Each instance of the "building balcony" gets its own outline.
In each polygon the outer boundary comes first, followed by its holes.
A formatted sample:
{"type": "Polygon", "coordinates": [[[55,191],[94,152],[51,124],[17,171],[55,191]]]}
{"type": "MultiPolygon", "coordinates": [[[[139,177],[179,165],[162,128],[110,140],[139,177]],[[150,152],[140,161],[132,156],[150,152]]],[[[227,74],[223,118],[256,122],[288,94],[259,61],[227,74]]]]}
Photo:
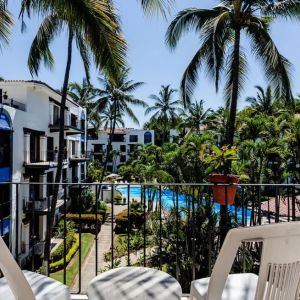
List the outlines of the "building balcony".
{"type": "MultiPolygon", "coordinates": [[[[24,151],[24,166],[29,169],[47,169],[55,167],[57,167],[58,155],[58,151],[54,150],[48,150],[46,151],[38,151],[40,152],[32,151],[24,151]]],[[[64,153],[64,164],[68,164],[68,153],[66,150],[64,153]]]]}
{"type": "MultiPolygon", "coordinates": [[[[95,183],[76,184],[80,190],[89,189],[107,204],[101,208],[101,218],[104,224],[99,226],[97,219],[100,214],[100,210],[91,209],[88,217],[84,216],[88,210],[80,205],[71,213],[76,220],[76,233],[85,247],[89,247],[90,251],[83,251],[80,245],[72,261],[79,264],[78,271],[71,280],[70,289],[73,294],[72,299],[88,299],[85,295],[88,283],[103,270],[117,267],[130,265],[151,267],[165,271],[174,277],[181,285],[183,293],[188,293],[191,281],[198,278],[210,275],[216,258],[220,250],[221,245],[220,241],[223,234],[233,227],[246,227],[283,222],[292,222],[300,218],[300,209],[297,198],[300,193],[299,185],[287,184],[233,184],[238,188],[234,203],[226,206],[226,223],[223,222],[219,204],[215,201],[212,190],[213,185],[208,183],[196,184],[160,184],[154,182],[146,184],[106,183],[107,189],[103,184],[95,183]],[[116,201],[116,194],[120,194],[122,203],[116,201]],[[138,241],[135,245],[132,241],[138,241]],[[89,242],[86,241],[92,236],[89,242]],[[135,203],[134,207],[130,206],[135,203]]],[[[261,248],[261,244],[257,243],[247,252],[241,247],[235,270],[242,270],[247,266],[250,272],[257,273],[258,259],[261,248]]],[[[39,210],[44,208],[43,204],[29,204],[38,211],[31,210],[31,217],[39,216],[39,210]]],[[[34,272],[40,268],[40,259],[36,257],[31,257],[34,272]]],[[[83,193],[78,192],[70,196],[72,201],[82,202],[83,193]]],[[[60,220],[67,221],[69,212],[61,209],[60,220]]],[[[64,275],[61,280],[70,275],[67,264],[61,271],[64,275]]],[[[74,185],[66,183],[65,188],[69,189],[74,185]]],[[[233,185],[224,185],[225,192],[228,187],[233,185]]],[[[24,185],[18,185],[19,189],[24,185]]]]}
{"type": "Polygon", "coordinates": [[[77,163],[84,162],[90,160],[90,158],[91,154],[89,153],[81,153],[83,154],[79,154],[71,155],[69,159],[71,163],[77,163]]]}
{"type": "MultiPolygon", "coordinates": [[[[67,135],[82,134],[86,133],[85,132],[84,129],[82,129],[79,122],[78,121],[74,122],[70,122],[66,120],[65,119],[64,131],[65,131],[67,135]]],[[[50,122],[49,126],[50,132],[59,132],[60,126],[60,122],[59,120],[55,120],[52,124],[50,122]]]]}
{"type": "Polygon", "coordinates": [[[22,111],[25,112],[26,110],[26,104],[25,104],[21,102],[16,101],[12,99],[7,99],[3,98],[2,100],[2,104],[8,106],[9,106],[22,111]]]}

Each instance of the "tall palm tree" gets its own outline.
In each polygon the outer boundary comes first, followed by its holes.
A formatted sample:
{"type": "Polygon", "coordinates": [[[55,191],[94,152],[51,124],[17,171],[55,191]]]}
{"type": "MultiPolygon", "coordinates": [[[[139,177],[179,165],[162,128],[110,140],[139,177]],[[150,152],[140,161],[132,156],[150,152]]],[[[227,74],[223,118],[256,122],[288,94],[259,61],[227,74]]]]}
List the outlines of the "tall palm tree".
{"type": "Polygon", "coordinates": [[[166,34],[166,41],[171,49],[175,49],[184,32],[194,29],[201,39],[201,45],[189,64],[184,73],[181,83],[181,91],[185,107],[189,102],[197,81],[197,73],[203,67],[214,80],[216,89],[218,92],[220,78],[226,77],[225,90],[225,100],[230,113],[227,125],[226,136],[226,140],[228,144],[233,144],[238,98],[245,79],[247,64],[246,56],[242,48],[241,34],[244,33],[250,41],[252,51],[262,64],[264,72],[268,80],[273,85],[275,97],[282,97],[286,102],[291,103],[292,99],[289,71],[290,64],[288,60],[281,55],[270,35],[270,24],[271,18],[264,17],[264,14],[270,1],[264,0],[260,1],[238,0],[225,0],[218,5],[210,9],[189,8],[180,12],[171,23],[166,34]]]}
{"type": "Polygon", "coordinates": [[[14,24],[13,21],[12,17],[10,13],[7,9],[7,0],[1,0],[0,3],[0,50],[1,50],[3,46],[7,45],[9,43],[10,29],[13,25],[14,24]]]}
{"type": "Polygon", "coordinates": [[[247,97],[245,101],[251,104],[251,109],[253,114],[262,113],[268,115],[280,114],[283,110],[276,107],[276,101],[273,95],[272,87],[268,85],[265,91],[261,86],[254,86],[257,90],[257,96],[255,97],[247,97]]]}
{"type": "Polygon", "coordinates": [[[204,100],[197,101],[197,100],[189,106],[187,110],[185,110],[181,116],[183,117],[183,122],[184,126],[189,128],[192,129],[196,129],[198,133],[199,133],[202,126],[207,124],[209,120],[209,116],[213,109],[209,109],[205,110],[204,107],[204,100]]]}
{"type": "Polygon", "coordinates": [[[108,142],[106,155],[103,167],[103,170],[100,182],[103,180],[107,167],[109,156],[109,152],[111,148],[112,143],[114,134],[118,119],[119,118],[126,114],[134,123],[139,124],[139,122],[132,109],[130,106],[134,106],[147,107],[147,105],[144,101],[137,98],[132,94],[138,88],[144,84],[143,82],[136,82],[128,79],[130,69],[127,68],[116,74],[115,75],[107,76],[104,78],[98,78],[102,86],[97,91],[100,97],[97,101],[96,107],[100,113],[106,108],[110,110],[112,115],[109,134],[109,138],[108,142]]]}
{"type": "Polygon", "coordinates": [[[154,119],[161,121],[164,127],[163,142],[165,142],[167,132],[169,128],[169,122],[174,123],[177,117],[179,112],[183,112],[179,106],[181,106],[181,100],[176,100],[172,101],[172,99],[177,90],[171,88],[170,85],[165,85],[167,86],[162,85],[158,95],[152,94],[148,97],[155,101],[153,106],[148,107],[145,112],[145,116],[151,113],[154,113],[151,118],[150,121],[154,119]]]}
{"type": "Polygon", "coordinates": [[[45,259],[46,267],[48,266],[50,251],[50,242],[52,231],[52,226],[54,219],[59,188],[59,184],[61,180],[64,152],[64,127],[65,109],[72,57],[72,52],[74,40],[80,53],[88,78],[90,59],[92,57],[97,67],[108,73],[118,73],[120,68],[125,65],[126,44],[122,36],[117,17],[110,1],[78,0],[80,1],[40,0],[24,1],[22,9],[23,14],[27,10],[29,14],[32,11],[41,14],[44,18],[32,43],[28,59],[28,63],[29,69],[32,75],[38,75],[42,60],[47,67],[52,67],[54,63],[54,59],[49,47],[54,38],[67,27],[67,60],[61,96],[58,157],[57,170],[55,178],[55,182],[48,221],[48,228],[44,255],[45,259]]]}
{"type": "MultiPolygon", "coordinates": [[[[100,121],[101,127],[102,127],[106,130],[112,128],[113,120],[114,120],[114,116],[113,112],[114,108],[112,104],[110,102],[109,106],[105,107],[99,114],[100,121]]],[[[124,112],[118,112],[116,116],[115,117],[115,126],[119,128],[121,127],[125,127],[124,119],[124,112]]]]}
{"type": "Polygon", "coordinates": [[[93,125],[94,128],[99,128],[100,126],[100,117],[98,113],[95,108],[95,100],[97,95],[97,91],[89,81],[85,78],[84,78],[82,82],[82,84],[75,82],[70,82],[68,86],[68,90],[67,94],[71,96],[73,100],[81,106],[86,108],[87,112],[87,119],[89,123],[93,125]]]}
{"type": "Polygon", "coordinates": [[[150,14],[158,12],[162,14],[165,18],[166,17],[166,13],[169,12],[172,5],[175,1],[176,0],[140,0],[142,7],[146,13],[150,14]]]}

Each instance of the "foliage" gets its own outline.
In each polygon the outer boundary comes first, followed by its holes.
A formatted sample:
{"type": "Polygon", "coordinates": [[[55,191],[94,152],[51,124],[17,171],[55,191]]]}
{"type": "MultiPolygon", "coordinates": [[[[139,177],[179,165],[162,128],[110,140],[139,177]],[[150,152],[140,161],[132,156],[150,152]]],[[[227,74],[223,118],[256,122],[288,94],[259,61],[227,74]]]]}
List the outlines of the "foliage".
{"type": "MultiPolygon", "coordinates": [[[[66,255],[65,260],[66,260],[66,264],[68,264],[76,253],[79,247],[79,239],[78,235],[75,234],[73,237],[75,241],[74,242],[72,246],[66,255]]],[[[64,259],[63,257],[57,261],[52,262],[50,265],[50,270],[51,272],[56,271],[64,267],[64,259]]]]}
{"type": "MultiPolygon", "coordinates": [[[[56,229],[56,233],[55,234],[56,238],[63,238],[65,235],[64,221],[65,220],[61,219],[58,224],[58,225],[56,229]]],[[[66,233],[75,232],[76,224],[72,221],[66,221],[66,233]]]]}
{"type": "Polygon", "coordinates": [[[66,215],[66,219],[71,221],[75,222],[77,226],[81,226],[82,231],[85,231],[93,233],[94,233],[96,229],[97,227],[99,232],[101,228],[101,224],[103,219],[102,215],[97,215],[97,219],[95,214],[81,214],[81,215],[77,213],[69,213],[66,215]]]}
{"type": "MultiPolygon", "coordinates": [[[[52,262],[54,262],[63,258],[64,252],[64,242],[63,242],[50,254],[50,258],[52,262]]],[[[73,243],[75,240],[75,233],[73,232],[69,232],[66,236],[66,242],[65,240],[66,246],[66,253],[68,253],[73,244],[73,243]]]]}
{"type": "Polygon", "coordinates": [[[94,160],[90,162],[89,163],[87,169],[87,177],[89,181],[94,182],[99,182],[101,177],[101,175],[103,171],[103,169],[100,162],[98,160],[94,160]]]}
{"type": "Polygon", "coordinates": [[[231,174],[232,172],[232,162],[240,159],[239,158],[237,151],[237,147],[233,146],[229,148],[227,146],[223,146],[220,148],[216,146],[212,146],[211,148],[212,150],[211,154],[205,156],[203,159],[206,164],[208,164],[208,167],[206,171],[209,174],[213,172],[218,172],[222,174],[231,174]]]}
{"type": "Polygon", "coordinates": [[[77,189],[73,189],[70,196],[71,198],[71,204],[70,211],[76,213],[80,212],[79,211],[84,213],[89,211],[94,207],[95,203],[95,196],[91,189],[89,188],[85,188],[81,190],[81,195],[78,194],[78,190],[77,189]]]}
{"type": "Polygon", "coordinates": [[[114,200],[118,203],[120,203],[122,200],[122,195],[121,194],[117,194],[114,196],[114,200]]]}

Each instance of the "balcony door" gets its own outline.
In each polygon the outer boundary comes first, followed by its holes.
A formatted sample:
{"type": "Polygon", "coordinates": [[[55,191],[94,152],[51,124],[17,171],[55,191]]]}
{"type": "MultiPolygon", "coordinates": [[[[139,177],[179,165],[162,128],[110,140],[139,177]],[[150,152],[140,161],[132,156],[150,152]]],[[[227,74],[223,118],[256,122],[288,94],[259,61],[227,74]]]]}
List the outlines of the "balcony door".
{"type": "Polygon", "coordinates": [[[40,136],[36,134],[32,133],[31,132],[30,139],[30,161],[33,162],[38,162],[40,159],[40,136]]]}

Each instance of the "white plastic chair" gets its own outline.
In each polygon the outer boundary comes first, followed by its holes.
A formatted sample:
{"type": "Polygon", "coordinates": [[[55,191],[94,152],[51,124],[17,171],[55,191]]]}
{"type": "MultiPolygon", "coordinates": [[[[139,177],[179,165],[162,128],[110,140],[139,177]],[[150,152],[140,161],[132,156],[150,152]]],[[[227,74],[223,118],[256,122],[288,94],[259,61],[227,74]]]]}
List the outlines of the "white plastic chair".
{"type": "Polygon", "coordinates": [[[211,277],[197,280],[191,282],[190,299],[207,300],[294,300],[299,299],[300,265],[300,222],[293,222],[289,223],[284,223],[252,227],[233,229],[229,231],[216,261],[211,277]],[[259,274],[258,276],[250,273],[229,275],[237,250],[242,242],[254,242],[262,242],[263,246],[259,274]]]}
{"type": "Polygon", "coordinates": [[[0,279],[0,299],[11,300],[70,300],[70,294],[68,288],[63,284],[43,275],[27,271],[22,272],[0,235],[0,268],[4,275],[4,277],[0,279]]]}

